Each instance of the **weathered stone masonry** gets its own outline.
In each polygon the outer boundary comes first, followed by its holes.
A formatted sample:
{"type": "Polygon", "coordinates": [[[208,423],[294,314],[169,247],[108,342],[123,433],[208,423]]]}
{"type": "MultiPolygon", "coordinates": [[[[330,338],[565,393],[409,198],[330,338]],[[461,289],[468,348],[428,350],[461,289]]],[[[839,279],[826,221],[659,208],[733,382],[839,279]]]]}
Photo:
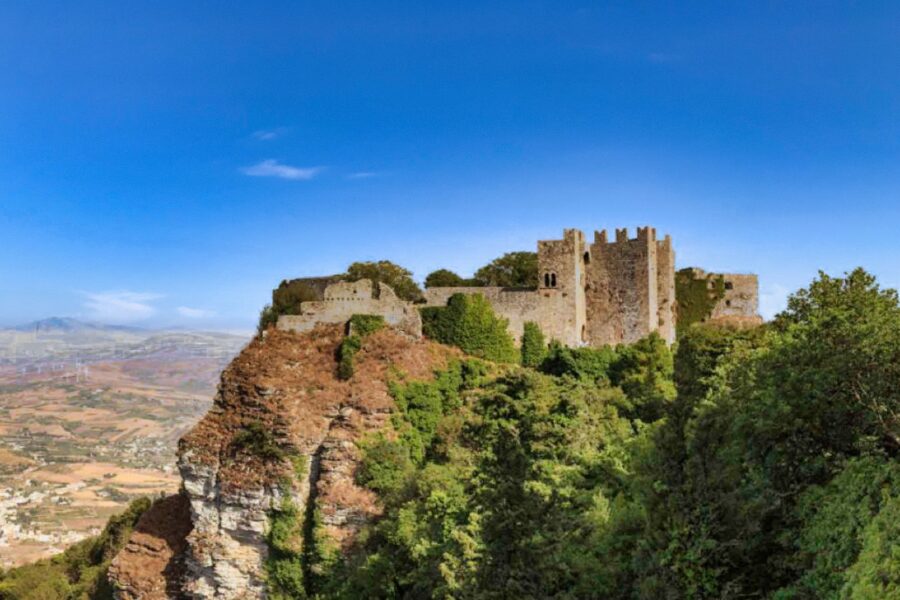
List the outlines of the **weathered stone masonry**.
{"type": "Polygon", "coordinates": [[[548,338],[556,339],[570,346],[588,345],[595,346],[633,342],[655,331],[670,343],[675,339],[675,297],[674,256],[671,239],[657,240],[655,228],[639,228],[635,239],[629,239],[626,228],[617,230],[615,241],[609,241],[606,232],[595,232],[594,242],[588,246],[581,230],[565,229],[563,240],[538,241],[539,285],[538,290],[509,290],[502,288],[431,288],[425,291],[428,305],[444,305],[454,293],[483,293],[499,314],[508,319],[510,332],[518,339],[526,321],[536,321],[548,338]]]}
{"type": "MultiPolygon", "coordinates": [[[[539,282],[538,289],[490,287],[442,287],[425,289],[426,306],[444,306],[453,294],[483,294],[498,314],[508,320],[510,333],[518,340],[527,321],[537,322],[548,339],[555,339],[569,346],[600,346],[634,342],[655,331],[669,343],[674,342],[677,311],[675,292],[675,253],[670,235],[658,240],[654,227],[639,227],[635,238],[629,238],[627,229],[616,229],[614,240],[609,240],[606,231],[595,232],[593,242],[588,245],[582,230],[565,229],[561,240],[544,240],[537,243],[539,282]]],[[[382,314],[389,323],[412,335],[421,335],[421,322],[415,306],[400,300],[388,286],[381,285],[382,296],[375,295],[371,282],[365,280],[354,283],[334,283],[325,287],[323,300],[302,303],[302,314],[279,317],[278,329],[305,331],[320,323],[346,322],[354,313],[382,314]]],[[[758,322],[758,283],[756,275],[729,274],[725,276],[726,292],[710,316],[710,320],[758,322]]]]}

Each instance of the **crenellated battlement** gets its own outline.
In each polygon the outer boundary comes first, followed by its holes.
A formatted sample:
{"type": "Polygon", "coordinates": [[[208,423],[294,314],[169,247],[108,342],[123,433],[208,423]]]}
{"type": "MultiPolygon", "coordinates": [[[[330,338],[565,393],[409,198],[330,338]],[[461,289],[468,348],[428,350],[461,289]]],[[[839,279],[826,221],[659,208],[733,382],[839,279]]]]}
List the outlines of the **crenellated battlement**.
{"type": "MultiPolygon", "coordinates": [[[[594,245],[613,245],[623,243],[631,243],[639,241],[644,241],[653,242],[658,241],[656,228],[648,226],[636,228],[636,236],[632,238],[629,234],[628,228],[615,228],[615,238],[610,242],[607,230],[594,231],[594,245]]],[[[665,239],[671,241],[671,237],[666,234],[665,239]]]]}

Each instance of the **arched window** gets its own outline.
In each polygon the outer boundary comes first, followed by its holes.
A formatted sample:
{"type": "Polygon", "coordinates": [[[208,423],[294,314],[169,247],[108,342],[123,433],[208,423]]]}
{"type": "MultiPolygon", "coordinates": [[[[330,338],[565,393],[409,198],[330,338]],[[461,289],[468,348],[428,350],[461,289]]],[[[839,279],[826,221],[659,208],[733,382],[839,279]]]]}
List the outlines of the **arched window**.
{"type": "Polygon", "coordinates": [[[589,264],[590,262],[590,254],[589,252],[585,252],[583,256],[585,264],[589,264]]]}
{"type": "Polygon", "coordinates": [[[545,273],[544,276],[544,286],[546,287],[550,287],[550,275],[549,273],[545,273]]]}
{"type": "Polygon", "coordinates": [[[554,289],[557,285],[557,280],[556,275],[557,274],[553,273],[550,276],[550,287],[554,287],[554,289]]]}

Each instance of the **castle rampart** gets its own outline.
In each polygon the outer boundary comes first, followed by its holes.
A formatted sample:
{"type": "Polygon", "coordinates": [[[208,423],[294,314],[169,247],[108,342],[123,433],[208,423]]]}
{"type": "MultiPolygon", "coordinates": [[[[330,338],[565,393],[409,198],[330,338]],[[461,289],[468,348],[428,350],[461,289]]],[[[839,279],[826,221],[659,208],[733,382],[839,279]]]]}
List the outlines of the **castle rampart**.
{"type": "Polygon", "coordinates": [[[392,288],[385,284],[380,284],[377,289],[370,280],[364,279],[353,282],[339,282],[328,284],[323,293],[325,299],[300,303],[300,314],[279,316],[277,323],[277,329],[301,332],[310,330],[320,323],[345,323],[355,314],[369,314],[383,316],[387,324],[415,337],[422,337],[422,325],[419,311],[414,305],[398,298],[392,288]]]}
{"type": "MultiPolygon", "coordinates": [[[[614,241],[610,241],[606,230],[595,232],[593,243],[588,245],[582,232],[576,229],[564,229],[562,239],[537,241],[538,288],[468,287],[429,287],[424,292],[426,306],[445,306],[453,294],[481,294],[489,301],[497,314],[508,320],[508,330],[515,340],[520,341],[526,321],[538,323],[546,337],[572,347],[584,345],[599,346],[632,343],[654,332],[671,344],[675,339],[677,313],[675,274],[675,255],[671,236],[658,239],[654,227],[639,227],[633,239],[626,228],[616,229],[614,241]]],[[[399,299],[389,286],[381,284],[379,293],[369,280],[329,283],[324,280],[323,300],[301,303],[301,314],[280,316],[277,328],[304,331],[319,323],[345,322],[358,313],[382,315],[388,323],[412,335],[421,336],[421,320],[417,306],[399,299]]],[[[758,314],[758,281],[755,275],[726,274],[724,296],[714,307],[709,319],[751,323],[762,322],[758,314]]]]}

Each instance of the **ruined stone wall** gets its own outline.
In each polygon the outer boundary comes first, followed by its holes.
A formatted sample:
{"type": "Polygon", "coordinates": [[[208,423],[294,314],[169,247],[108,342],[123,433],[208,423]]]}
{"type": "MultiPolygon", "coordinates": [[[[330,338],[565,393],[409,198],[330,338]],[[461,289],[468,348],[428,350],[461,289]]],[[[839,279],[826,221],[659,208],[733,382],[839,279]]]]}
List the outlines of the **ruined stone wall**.
{"type": "MultiPolygon", "coordinates": [[[[568,346],[592,345],[597,346],[632,343],[655,331],[669,343],[675,342],[677,309],[675,277],[675,256],[671,237],[657,240],[655,228],[641,227],[634,239],[629,239],[627,229],[616,229],[616,240],[610,242],[605,231],[595,233],[594,242],[588,247],[581,230],[566,229],[561,240],[538,241],[539,286],[536,290],[493,287],[452,287],[430,288],[425,291],[426,306],[444,306],[454,293],[482,294],[492,305],[496,313],[507,320],[509,333],[519,342],[526,322],[535,321],[548,339],[555,339],[568,346]]],[[[345,323],[354,313],[380,314],[391,325],[416,336],[421,335],[421,320],[416,307],[400,300],[388,286],[383,286],[382,298],[374,297],[370,282],[338,282],[325,287],[322,301],[302,303],[300,315],[280,317],[278,328],[305,332],[318,323],[345,323]]],[[[758,284],[756,275],[725,275],[729,287],[716,307],[709,319],[758,323],[758,284]]],[[[306,281],[322,285],[331,278],[313,278],[306,281]]]]}
{"type": "Polygon", "coordinates": [[[758,276],[750,274],[722,274],[725,285],[724,297],[716,304],[710,316],[710,320],[752,319],[761,321],[758,311],[759,296],[758,291],[758,276]]]}
{"type": "Polygon", "coordinates": [[[657,245],[654,228],[639,228],[637,238],[629,240],[627,229],[616,229],[616,241],[609,242],[605,231],[596,233],[594,242],[591,246],[587,283],[587,321],[588,341],[594,346],[622,343],[632,343],[658,329],[659,322],[657,245]]]}
{"type": "Polygon", "coordinates": [[[372,282],[367,279],[357,281],[332,283],[325,288],[323,301],[301,302],[299,315],[281,315],[277,323],[278,330],[301,332],[312,330],[317,324],[345,323],[355,314],[370,314],[383,316],[387,324],[415,337],[421,337],[421,318],[415,306],[398,298],[392,288],[385,284],[380,284],[377,296],[372,282]]]}

